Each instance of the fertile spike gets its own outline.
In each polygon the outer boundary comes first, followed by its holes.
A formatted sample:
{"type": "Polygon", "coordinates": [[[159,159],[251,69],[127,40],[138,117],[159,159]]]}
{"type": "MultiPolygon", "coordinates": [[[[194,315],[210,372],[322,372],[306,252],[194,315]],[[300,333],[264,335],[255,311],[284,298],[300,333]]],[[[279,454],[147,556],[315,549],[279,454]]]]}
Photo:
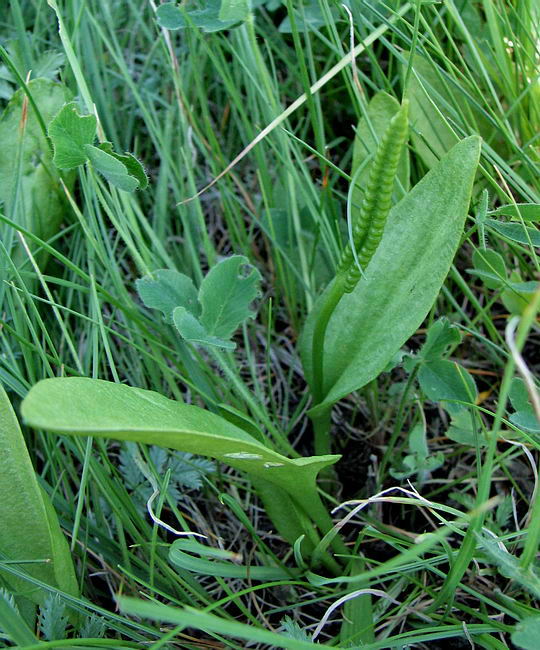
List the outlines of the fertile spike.
{"type": "Polygon", "coordinates": [[[353,226],[352,241],[361,267],[356,264],[350,242],[344,250],[338,268],[338,275],[346,276],[345,285],[345,292],[351,293],[360,279],[361,269],[365,270],[376,250],[382,237],[387,217],[391,208],[392,192],[401,153],[408,136],[408,100],[403,100],[401,108],[392,119],[385,132],[377,149],[370,173],[359,217],[353,226]]]}

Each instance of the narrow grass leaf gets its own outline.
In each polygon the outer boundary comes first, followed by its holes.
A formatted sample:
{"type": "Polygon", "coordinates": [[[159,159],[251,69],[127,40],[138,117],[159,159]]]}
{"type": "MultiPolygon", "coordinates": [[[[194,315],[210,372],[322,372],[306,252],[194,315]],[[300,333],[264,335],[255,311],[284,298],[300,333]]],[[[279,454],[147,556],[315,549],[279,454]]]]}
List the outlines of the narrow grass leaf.
{"type": "MultiPolygon", "coordinates": [[[[235,621],[226,620],[215,615],[199,611],[195,608],[187,607],[181,609],[156,603],[145,602],[141,600],[122,597],[119,601],[120,608],[123,612],[133,615],[171,623],[188,628],[197,629],[230,637],[240,638],[254,642],[267,644],[274,648],[286,648],[292,650],[302,650],[306,648],[320,648],[319,644],[301,640],[297,640],[253,626],[246,625],[235,621]]],[[[338,650],[340,646],[333,646],[338,650]]]]}
{"type": "Polygon", "coordinates": [[[278,567],[260,566],[246,566],[237,563],[237,557],[235,553],[210,547],[191,539],[177,539],[171,546],[169,553],[169,559],[172,564],[188,571],[202,575],[211,575],[227,577],[259,580],[264,581],[287,579],[291,577],[291,572],[278,567]]]}

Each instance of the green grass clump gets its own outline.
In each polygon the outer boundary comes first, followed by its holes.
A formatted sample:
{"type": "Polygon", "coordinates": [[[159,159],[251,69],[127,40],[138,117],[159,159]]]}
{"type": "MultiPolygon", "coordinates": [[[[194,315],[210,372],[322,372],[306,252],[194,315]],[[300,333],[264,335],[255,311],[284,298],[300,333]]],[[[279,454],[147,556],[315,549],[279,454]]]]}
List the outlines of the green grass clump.
{"type": "MultiPolygon", "coordinates": [[[[0,18],[0,134],[0,379],[18,415],[22,399],[39,380],[58,377],[88,377],[146,389],[221,417],[294,463],[315,453],[341,454],[343,459],[321,478],[317,497],[340,531],[293,541],[311,526],[294,510],[298,530],[276,530],[275,522],[291,507],[286,492],[258,482],[251,474],[194,455],[109,439],[58,436],[24,426],[26,444],[40,487],[52,504],[69,544],[81,592],[68,594],[27,568],[40,561],[30,539],[18,558],[8,557],[0,542],[0,647],[191,648],[204,646],[249,647],[436,648],[536,648],[540,583],[537,555],[540,544],[538,356],[540,173],[540,12],[535,0],[346,2],[330,0],[184,3],[186,7],[114,0],[11,0],[0,18]],[[402,103],[408,105],[409,139],[384,186],[392,208],[456,143],[470,136],[482,136],[481,158],[459,247],[443,286],[426,319],[378,376],[340,401],[313,425],[307,414],[325,395],[310,396],[297,345],[308,315],[349,250],[347,269],[358,262],[356,215],[366,214],[363,191],[388,117],[402,103]],[[215,348],[197,346],[194,331],[152,310],[136,284],[160,269],[185,277],[185,287],[202,288],[210,270],[237,255],[260,282],[256,316],[246,309],[236,334],[209,329],[215,348]],[[56,133],[46,134],[49,123],[66,102],[93,130],[79,142],[85,153],[70,171],[54,164],[56,133]],[[205,535],[204,547],[177,542],[181,530],[205,535]],[[30,602],[12,586],[26,583],[41,596],[30,602]]],[[[348,341],[334,332],[332,344],[345,359],[348,341]]]]}

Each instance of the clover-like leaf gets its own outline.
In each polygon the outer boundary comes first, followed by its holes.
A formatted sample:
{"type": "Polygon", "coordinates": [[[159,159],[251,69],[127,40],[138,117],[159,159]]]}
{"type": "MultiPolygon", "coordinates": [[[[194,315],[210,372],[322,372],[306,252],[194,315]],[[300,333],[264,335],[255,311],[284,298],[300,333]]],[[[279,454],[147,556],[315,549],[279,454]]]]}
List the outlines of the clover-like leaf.
{"type": "Polygon", "coordinates": [[[202,9],[193,9],[187,10],[180,6],[175,2],[169,2],[162,4],[157,8],[156,15],[159,25],[167,29],[174,30],[183,29],[191,27],[197,27],[206,32],[215,32],[230,28],[238,23],[240,19],[224,20],[220,19],[221,6],[222,8],[221,0],[208,0],[202,9]]]}
{"type": "Polygon", "coordinates": [[[199,301],[202,307],[201,322],[211,335],[225,339],[230,338],[234,332],[246,319],[254,317],[255,313],[250,306],[260,293],[261,274],[251,265],[246,257],[240,256],[232,256],[223,260],[213,267],[205,277],[202,282],[199,293],[199,301]]]}
{"type": "Polygon", "coordinates": [[[477,428],[474,422],[474,415],[464,408],[451,413],[451,425],[446,432],[446,436],[451,440],[463,445],[475,447],[482,447],[486,446],[486,442],[484,438],[478,434],[477,428]]]}
{"type": "Polygon", "coordinates": [[[449,346],[459,344],[461,340],[461,335],[458,329],[445,318],[441,318],[430,327],[427,333],[426,340],[420,351],[419,356],[426,361],[432,361],[438,359],[443,356],[449,346]]]}
{"type": "Polygon", "coordinates": [[[169,324],[173,324],[173,312],[176,307],[183,307],[197,318],[200,312],[200,308],[197,298],[197,291],[191,279],[187,276],[175,270],[167,269],[160,269],[136,281],[136,287],[140,297],[146,307],[160,310],[169,324]]]}
{"type": "Polygon", "coordinates": [[[87,153],[85,147],[92,145],[96,135],[97,121],[95,115],[80,115],[74,102],[65,105],[49,124],[48,133],[54,148],[53,162],[59,169],[69,170],[85,163],[87,159],[87,153]]]}
{"type": "Polygon", "coordinates": [[[507,277],[507,273],[505,263],[503,257],[495,251],[490,249],[480,249],[475,251],[473,255],[474,269],[471,273],[480,277],[485,285],[491,289],[499,289],[507,277]]]}
{"type": "Polygon", "coordinates": [[[512,380],[509,396],[511,403],[515,411],[508,419],[519,428],[531,433],[540,433],[540,422],[537,417],[532,406],[526,386],[522,378],[516,377],[512,380]]]}
{"type": "Polygon", "coordinates": [[[418,374],[419,383],[427,398],[434,402],[445,401],[444,408],[451,413],[462,410],[462,406],[454,402],[474,403],[477,396],[477,389],[473,378],[464,367],[455,362],[439,359],[423,364],[418,374]]]}

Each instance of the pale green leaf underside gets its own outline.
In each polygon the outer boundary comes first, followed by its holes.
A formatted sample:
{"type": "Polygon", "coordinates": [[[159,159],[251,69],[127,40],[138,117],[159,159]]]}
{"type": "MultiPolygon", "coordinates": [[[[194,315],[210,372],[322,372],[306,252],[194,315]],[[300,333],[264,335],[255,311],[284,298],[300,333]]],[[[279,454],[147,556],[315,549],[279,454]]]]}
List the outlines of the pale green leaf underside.
{"type": "Polygon", "coordinates": [[[197,291],[191,279],[187,276],[173,269],[160,269],[136,281],[136,287],[140,297],[146,307],[160,310],[168,323],[172,324],[172,315],[175,308],[181,306],[196,316],[201,312],[197,297],[197,291]]]}
{"type": "MultiPolygon", "coordinates": [[[[73,595],[77,595],[78,591],[73,564],[67,543],[62,533],[52,505],[48,502],[48,497],[40,488],[17,420],[4,389],[0,386],[0,456],[1,460],[0,485],[0,551],[12,560],[37,560],[50,559],[49,563],[41,562],[25,564],[23,568],[32,576],[50,585],[61,589],[73,595]]],[[[43,603],[45,593],[37,589],[24,580],[12,577],[2,572],[2,576],[14,590],[38,603],[43,603]]]]}
{"type": "Polygon", "coordinates": [[[179,306],[174,309],[173,314],[173,322],[178,332],[183,339],[193,344],[213,347],[217,347],[230,350],[234,350],[236,346],[234,342],[211,335],[201,322],[191,313],[184,307],[179,306]]]}
{"type": "Polygon", "coordinates": [[[140,161],[132,154],[128,152],[121,154],[116,153],[114,150],[111,142],[102,142],[98,148],[113,157],[124,165],[128,174],[138,181],[138,189],[145,189],[148,185],[148,178],[144,169],[140,161]]]}
{"type": "Polygon", "coordinates": [[[126,165],[115,157],[95,146],[88,144],[84,146],[84,151],[92,165],[98,171],[112,184],[124,191],[131,192],[135,191],[139,186],[139,181],[128,173],[126,165]]]}
{"type": "Polygon", "coordinates": [[[512,642],[518,647],[524,650],[537,650],[540,633],[540,616],[533,616],[524,619],[517,624],[512,635],[512,642]]]}
{"type": "Polygon", "coordinates": [[[58,378],[42,380],[32,388],[22,404],[22,413],[26,422],[33,427],[68,435],[89,435],[151,444],[215,458],[236,468],[262,478],[286,490],[294,498],[298,490],[298,482],[312,485],[319,470],[336,462],[339,456],[323,456],[290,460],[268,448],[240,429],[218,416],[195,406],[183,404],[169,399],[155,392],[99,380],[84,378],[58,378]]]}
{"type": "MultiPolygon", "coordinates": [[[[473,136],[459,143],[391,210],[382,240],[366,272],[354,291],[342,298],[330,320],[325,340],[324,375],[325,398],[322,404],[326,407],[365,385],[383,371],[392,357],[422,323],[438,294],[450,267],[461,237],[480,153],[480,138],[473,136]]],[[[308,319],[301,341],[301,354],[307,380],[311,383],[311,342],[313,327],[323,297],[319,298],[308,319]]]]}

